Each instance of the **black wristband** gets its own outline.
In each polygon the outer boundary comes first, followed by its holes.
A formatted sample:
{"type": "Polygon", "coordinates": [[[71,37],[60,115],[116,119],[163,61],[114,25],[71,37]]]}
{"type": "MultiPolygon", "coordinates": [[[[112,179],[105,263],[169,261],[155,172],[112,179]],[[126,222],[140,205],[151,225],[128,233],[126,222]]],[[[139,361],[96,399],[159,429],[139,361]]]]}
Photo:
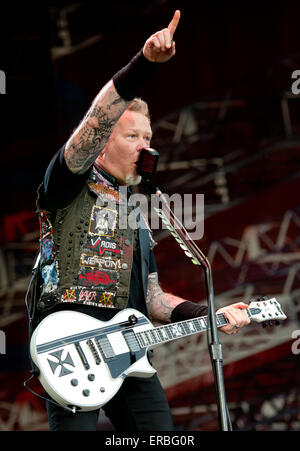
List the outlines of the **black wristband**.
{"type": "Polygon", "coordinates": [[[140,89],[146,79],[150,74],[154,72],[159,65],[159,63],[152,62],[147,59],[143,54],[143,50],[140,50],[137,55],[133,57],[131,61],[123,68],[115,74],[112,78],[115,87],[119,95],[125,100],[129,101],[134,99],[139,92],[140,89]]]}
{"type": "Polygon", "coordinates": [[[171,321],[172,323],[189,319],[196,318],[202,316],[207,315],[208,311],[208,307],[204,305],[200,305],[190,301],[186,301],[177,305],[173,310],[171,314],[171,321]]]}

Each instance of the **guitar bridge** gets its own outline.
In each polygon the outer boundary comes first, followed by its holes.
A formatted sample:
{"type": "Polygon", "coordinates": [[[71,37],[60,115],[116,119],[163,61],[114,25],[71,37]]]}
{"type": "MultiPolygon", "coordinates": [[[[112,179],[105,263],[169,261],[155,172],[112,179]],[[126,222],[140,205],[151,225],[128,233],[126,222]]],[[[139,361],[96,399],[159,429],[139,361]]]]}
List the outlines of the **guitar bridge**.
{"type": "Polygon", "coordinates": [[[90,349],[95,361],[96,365],[99,365],[101,363],[101,359],[97,350],[92,340],[90,339],[86,342],[90,349]]]}

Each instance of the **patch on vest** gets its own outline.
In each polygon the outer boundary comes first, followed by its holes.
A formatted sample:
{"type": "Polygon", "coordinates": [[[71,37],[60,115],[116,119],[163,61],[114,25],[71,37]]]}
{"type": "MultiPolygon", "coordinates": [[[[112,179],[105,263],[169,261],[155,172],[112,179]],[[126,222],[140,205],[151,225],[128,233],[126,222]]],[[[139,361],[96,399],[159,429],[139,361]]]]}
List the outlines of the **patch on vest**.
{"type": "Polygon", "coordinates": [[[40,247],[42,260],[46,262],[46,261],[50,261],[51,257],[55,254],[54,253],[55,248],[53,238],[45,237],[40,242],[40,247]]]}
{"type": "Polygon", "coordinates": [[[104,271],[80,267],[80,270],[78,278],[78,284],[87,287],[92,288],[96,287],[99,288],[104,287],[108,289],[115,288],[119,281],[119,273],[115,271],[104,271]]]}
{"type": "Polygon", "coordinates": [[[80,287],[72,287],[64,290],[61,296],[61,302],[66,303],[70,302],[72,303],[76,303],[101,307],[115,308],[114,305],[114,300],[115,294],[111,292],[107,291],[99,291],[87,289],[80,287]]]}
{"type": "Polygon", "coordinates": [[[46,213],[44,211],[40,211],[39,214],[40,236],[40,240],[41,262],[43,264],[50,264],[54,260],[55,248],[53,236],[53,229],[51,224],[47,217],[46,213]]]}
{"type": "Polygon", "coordinates": [[[96,255],[94,255],[82,254],[80,258],[80,263],[81,267],[90,268],[103,269],[107,270],[106,269],[119,272],[121,266],[120,259],[116,258],[104,257],[100,257],[96,255]]]}
{"type": "Polygon", "coordinates": [[[53,235],[53,229],[51,223],[47,217],[45,211],[39,211],[40,237],[40,259],[41,275],[43,283],[42,290],[42,295],[49,295],[54,292],[57,288],[58,284],[58,274],[55,260],[55,247],[53,235]]]}
{"type": "Polygon", "coordinates": [[[43,281],[43,294],[47,293],[48,294],[53,291],[57,289],[58,281],[57,273],[56,268],[55,261],[51,264],[42,266],[41,270],[41,274],[43,281]]]}
{"type": "Polygon", "coordinates": [[[62,296],[62,300],[65,301],[76,301],[76,290],[74,289],[66,289],[62,296]]]}
{"type": "Polygon", "coordinates": [[[98,237],[88,236],[87,241],[83,247],[83,248],[87,253],[93,251],[99,256],[101,257],[105,255],[111,256],[114,255],[116,256],[121,254],[121,249],[117,247],[117,246],[116,242],[109,240],[111,239],[106,238],[102,238],[98,237]]]}
{"type": "Polygon", "coordinates": [[[117,218],[117,211],[105,207],[93,206],[89,227],[89,234],[96,236],[113,237],[116,226],[117,218]]]}
{"type": "Polygon", "coordinates": [[[103,196],[105,199],[119,203],[119,199],[120,197],[118,192],[106,185],[92,182],[88,184],[91,189],[95,194],[103,196]]]}

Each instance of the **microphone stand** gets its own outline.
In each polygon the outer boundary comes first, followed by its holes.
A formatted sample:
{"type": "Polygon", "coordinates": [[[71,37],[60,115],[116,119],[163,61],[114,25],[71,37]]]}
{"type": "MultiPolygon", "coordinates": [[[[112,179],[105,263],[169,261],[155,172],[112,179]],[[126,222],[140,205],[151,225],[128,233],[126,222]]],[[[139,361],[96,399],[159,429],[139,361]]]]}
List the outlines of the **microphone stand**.
{"type": "Polygon", "coordinates": [[[204,271],[205,277],[206,289],[208,301],[208,316],[207,339],[212,366],[215,380],[218,414],[219,425],[222,431],[232,430],[231,424],[227,408],[222,363],[223,363],[222,352],[222,347],[219,341],[217,327],[215,308],[213,281],[211,267],[207,258],[197,246],[191,238],[186,230],[170,208],[161,191],[152,182],[150,178],[143,177],[143,183],[150,194],[154,194],[160,199],[162,206],[162,210],[154,209],[158,215],[185,252],[186,255],[191,258],[192,262],[197,265],[201,266],[204,271]]]}

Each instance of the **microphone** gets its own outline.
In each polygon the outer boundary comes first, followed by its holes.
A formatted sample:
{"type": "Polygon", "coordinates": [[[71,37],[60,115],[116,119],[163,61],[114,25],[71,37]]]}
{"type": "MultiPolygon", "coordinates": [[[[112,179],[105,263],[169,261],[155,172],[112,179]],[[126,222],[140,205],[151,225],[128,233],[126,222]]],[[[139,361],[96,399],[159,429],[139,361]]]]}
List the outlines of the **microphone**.
{"type": "Polygon", "coordinates": [[[137,173],[145,180],[150,180],[153,174],[155,174],[158,162],[159,157],[159,153],[155,150],[149,147],[147,148],[143,148],[140,152],[139,161],[138,159],[137,166],[137,173]]]}

